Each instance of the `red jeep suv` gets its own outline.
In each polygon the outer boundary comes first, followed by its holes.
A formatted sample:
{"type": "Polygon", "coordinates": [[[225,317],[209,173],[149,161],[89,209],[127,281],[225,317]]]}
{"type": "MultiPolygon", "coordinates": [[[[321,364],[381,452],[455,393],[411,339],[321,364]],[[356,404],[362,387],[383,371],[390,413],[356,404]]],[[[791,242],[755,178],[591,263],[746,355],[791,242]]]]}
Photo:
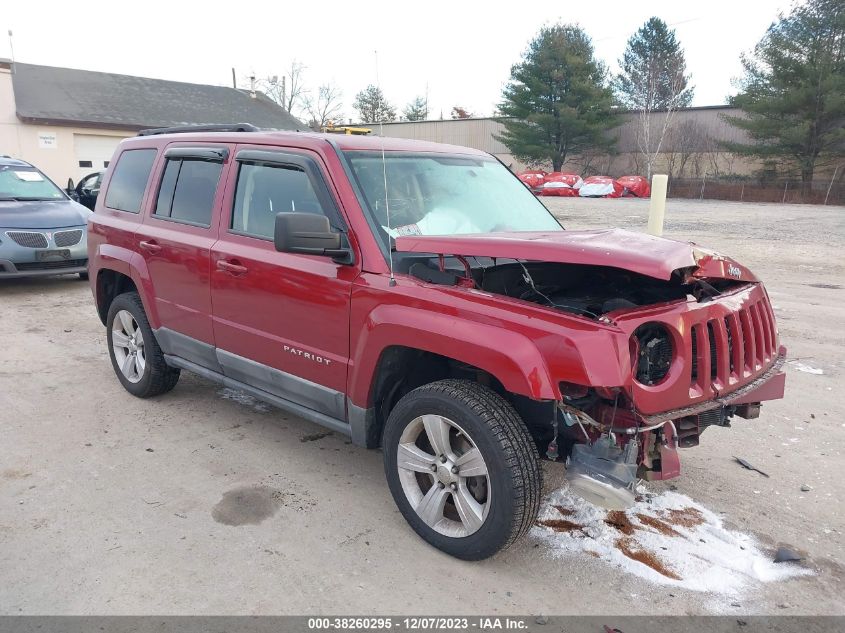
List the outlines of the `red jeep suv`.
{"type": "Polygon", "coordinates": [[[243,126],[149,130],[121,143],[107,172],[88,228],[90,278],[116,376],[130,394],[145,398],[172,390],[183,369],[246,393],[347,436],[357,445],[383,449],[387,482],[402,514],[422,539],[455,556],[469,560],[488,557],[526,533],[537,515],[541,489],[540,458],[565,461],[572,488],[589,500],[614,509],[630,505],[637,480],[666,479],[679,475],[678,449],[697,445],[702,431],[710,425],[729,426],[730,417],[757,418],[761,401],[783,397],[785,353],[763,283],[741,264],[695,245],[622,230],[565,231],[532,193],[493,156],[467,148],[404,140],[257,130],[243,126]]]}

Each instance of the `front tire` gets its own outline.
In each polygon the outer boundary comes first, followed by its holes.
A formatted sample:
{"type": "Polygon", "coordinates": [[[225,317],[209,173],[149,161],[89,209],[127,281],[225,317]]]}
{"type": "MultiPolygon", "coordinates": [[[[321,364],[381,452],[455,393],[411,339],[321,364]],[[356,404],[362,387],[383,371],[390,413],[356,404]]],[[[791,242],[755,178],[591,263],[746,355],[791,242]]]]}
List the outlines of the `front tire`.
{"type": "Polygon", "coordinates": [[[140,298],[137,292],[129,292],[117,296],[110,305],[107,320],[107,337],[108,349],[114,371],[124,388],[131,394],[141,398],[151,397],[173,390],[179,378],[180,370],[167,365],[162,351],[156,340],[148,321],[140,298]]]}
{"type": "Polygon", "coordinates": [[[419,387],[402,398],[391,413],[385,427],[383,440],[385,472],[391,492],[401,512],[412,528],[427,542],[450,555],[466,560],[482,560],[511,545],[529,530],[538,513],[541,493],[541,473],[537,451],[522,420],[510,404],[488,387],[470,381],[447,379],[419,387]]]}

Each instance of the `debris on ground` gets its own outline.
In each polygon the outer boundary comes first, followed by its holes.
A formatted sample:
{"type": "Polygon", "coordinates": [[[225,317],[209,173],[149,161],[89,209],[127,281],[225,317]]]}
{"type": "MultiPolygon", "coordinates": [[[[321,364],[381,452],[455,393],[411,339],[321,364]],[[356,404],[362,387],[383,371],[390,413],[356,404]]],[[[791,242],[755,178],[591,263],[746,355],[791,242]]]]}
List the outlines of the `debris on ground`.
{"type": "Polygon", "coordinates": [[[810,570],[794,565],[776,565],[750,535],[726,529],[718,515],[684,495],[669,490],[660,494],[642,493],[636,503],[626,511],[608,511],[584,501],[573,493],[567,485],[549,495],[545,500],[532,534],[548,547],[553,556],[566,557],[584,554],[602,560],[653,583],[677,586],[688,590],[733,595],[754,584],[782,580],[792,577],[813,574],[810,570]]]}
{"type": "Polygon", "coordinates": [[[800,488],[801,491],[804,492],[808,492],[812,490],[812,489],[809,485],[805,484],[802,484],[800,488]]]}
{"type": "Polygon", "coordinates": [[[770,478],[768,474],[758,468],[754,467],[754,466],[744,459],[736,456],[734,456],[734,459],[745,468],[749,470],[755,471],[768,478],[770,478]]]}
{"type": "Polygon", "coordinates": [[[269,411],[270,407],[256,398],[239,390],[226,387],[217,391],[218,395],[225,399],[230,400],[245,406],[252,407],[255,411],[263,413],[269,411]]]}
{"type": "Polygon", "coordinates": [[[801,561],[804,557],[790,549],[785,547],[779,547],[777,551],[773,560],[774,563],[781,563],[786,562],[801,561]]]}

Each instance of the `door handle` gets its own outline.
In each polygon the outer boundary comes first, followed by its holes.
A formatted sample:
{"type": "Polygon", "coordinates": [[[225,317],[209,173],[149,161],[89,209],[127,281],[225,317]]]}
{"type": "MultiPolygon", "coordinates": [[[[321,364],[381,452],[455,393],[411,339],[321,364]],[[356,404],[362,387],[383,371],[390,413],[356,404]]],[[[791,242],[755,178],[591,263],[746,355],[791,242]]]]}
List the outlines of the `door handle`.
{"type": "Polygon", "coordinates": [[[155,240],[143,241],[143,240],[139,242],[140,248],[151,253],[155,253],[159,252],[162,248],[155,240]]]}
{"type": "Polygon", "coordinates": [[[217,260],[217,268],[233,275],[242,275],[248,273],[248,268],[236,262],[238,261],[217,260]]]}

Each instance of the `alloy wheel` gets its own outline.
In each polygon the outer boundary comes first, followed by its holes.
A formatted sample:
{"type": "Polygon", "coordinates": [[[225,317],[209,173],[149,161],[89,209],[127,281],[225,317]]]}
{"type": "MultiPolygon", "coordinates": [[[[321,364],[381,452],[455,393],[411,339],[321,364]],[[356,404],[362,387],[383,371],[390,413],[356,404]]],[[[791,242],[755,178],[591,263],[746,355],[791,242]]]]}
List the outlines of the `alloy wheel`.
{"type": "Polygon", "coordinates": [[[411,506],[423,521],[438,533],[455,538],[466,537],[478,531],[483,525],[489,511],[491,489],[488,470],[483,456],[470,436],[455,422],[441,415],[427,414],[413,419],[402,432],[397,452],[397,466],[402,489],[411,506]]]}
{"type": "Polygon", "coordinates": [[[129,311],[121,310],[116,313],[112,323],[111,338],[114,356],[122,374],[130,383],[138,383],[143,377],[146,365],[146,360],[143,335],[138,323],[129,311]]]}

